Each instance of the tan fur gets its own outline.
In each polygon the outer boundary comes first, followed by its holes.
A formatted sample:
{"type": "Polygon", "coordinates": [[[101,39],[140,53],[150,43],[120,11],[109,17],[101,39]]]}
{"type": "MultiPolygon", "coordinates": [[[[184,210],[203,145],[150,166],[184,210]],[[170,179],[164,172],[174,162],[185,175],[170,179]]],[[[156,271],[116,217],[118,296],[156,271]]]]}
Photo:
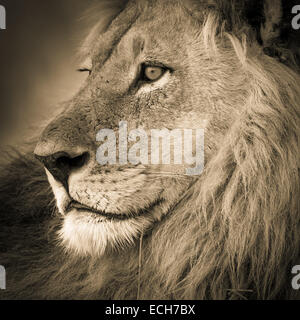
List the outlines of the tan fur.
{"type": "Polygon", "coordinates": [[[135,299],[256,299],[295,298],[298,294],[290,286],[292,265],[299,264],[300,232],[300,183],[299,178],[300,108],[300,76],[292,69],[293,59],[285,65],[273,57],[265,55],[262,47],[255,39],[255,31],[242,15],[245,10],[239,1],[183,1],[149,1],[149,7],[132,3],[104,30],[99,37],[97,26],[85,45],[84,56],[94,54],[95,69],[77,96],[69,102],[65,112],[50,123],[39,142],[53,138],[53,148],[73,142],[79,147],[88,144],[91,152],[95,152],[95,133],[103,124],[115,128],[120,119],[129,121],[131,128],[135,128],[137,122],[147,128],[197,128],[201,122],[206,124],[205,148],[206,162],[203,174],[195,179],[178,174],[175,167],[106,167],[106,174],[93,158],[84,170],[72,174],[69,180],[71,195],[91,206],[120,215],[126,211],[135,212],[160,199],[159,205],[154,207],[146,214],[124,223],[100,223],[92,216],[71,215],[64,217],[64,203],[68,196],[54,179],[49,178],[60,213],[53,214],[53,202],[43,170],[29,155],[24,158],[17,157],[3,170],[0,188],[3,206],[0,215],[1,228],[0,239],[1,247],[0,264],[7,266],[8,273],[7,292],[0,292],[0,298],[135,299]],[[157,56],[173,65],[175,70],[159,88],[149,86],[122,96],[129,86],[133,76],[132,43],[144,39],[146,56],[157,56]],[[111,52],[111,45],[116,42],[118,47],[111,52]]]}

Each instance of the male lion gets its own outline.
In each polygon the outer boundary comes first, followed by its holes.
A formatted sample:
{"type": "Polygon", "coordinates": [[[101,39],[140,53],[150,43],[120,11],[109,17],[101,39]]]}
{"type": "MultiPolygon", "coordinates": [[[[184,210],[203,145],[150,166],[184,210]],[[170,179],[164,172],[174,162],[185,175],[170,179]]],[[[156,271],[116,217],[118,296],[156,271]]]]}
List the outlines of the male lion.
{"type": "MultiPolygon", "coordinates": [[[[163,0],[121,2],[110,11],[110,18],[96,24],[83,46],[84,62],[80,70],[89,72],[88,78],[76,96],[66,103],[65,109],[44,130],[33,152],[15,158],[1,170],[1,235],[0,262],[7,270],[7,291],[1,292],[2,298],[109,299],[253,299],[292,298],[298,295],[291,285],[291,268],[299,263],[300,235],[299,184],[300,96],[299,52],[295,34],[290,33],[288,1],[236,0],[163,0]],[[205,128],[205,168],[200,176],[183,175],[179,165],[99,165],[95,158],[99,144],[95,137],[101,128],[117,129],[121,121],[127,121],[129,130],[136,128],[205,128]]],[[[101,9],[108,9],[100,3],[95,9],[101,17],[101,9]]]]}

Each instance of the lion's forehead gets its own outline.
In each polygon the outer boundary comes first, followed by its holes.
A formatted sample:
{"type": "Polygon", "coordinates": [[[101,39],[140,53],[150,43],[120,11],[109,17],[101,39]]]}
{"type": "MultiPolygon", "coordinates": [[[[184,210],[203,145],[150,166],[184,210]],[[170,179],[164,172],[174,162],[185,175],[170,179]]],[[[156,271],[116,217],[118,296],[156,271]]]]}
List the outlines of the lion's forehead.
{"type": "MultiPolygon", "coordinates": [[[[170,32],[175,33],[177,28],[180,34],[180,29],[185,23],[178,23],[184,16],[186,20],[190,16],[185,14],[180,1],[169,1],[129,1],[125,9],[112,19],[103,33],[103,26],[100,22],[94,27],[83,46],[84,52],[88,51],[88,55],[92,57],[98,65],[102,65],[107,61],[114,50],[125,36],[133,33],[148,36],[148,39],[154,41],[155,38],[165,39],[175,41],[171,36],[170,32]],[[175,10],[178,14],[173,14],[175,10]]],[[[135,47],[140,45],[141,37],[137,36],[132,40],[135,47]]],[[[130,40],[129,36],[126,40],[130,40]]]]}

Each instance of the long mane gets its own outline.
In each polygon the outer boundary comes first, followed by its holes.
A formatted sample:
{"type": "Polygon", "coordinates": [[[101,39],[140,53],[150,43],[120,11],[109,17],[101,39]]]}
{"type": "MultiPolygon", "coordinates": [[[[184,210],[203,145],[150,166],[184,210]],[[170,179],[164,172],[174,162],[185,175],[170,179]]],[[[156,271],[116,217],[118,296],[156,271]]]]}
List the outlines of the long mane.
{"type": "MultiPolygon", "coordinates": [[[[28,155],[15,157],[2,173],[0,184],[3,204],[0,214],[1,231],[0,236],[0,263],[6,265],[11,275],[7,292],[0,297],[27,298],[40,298],[159,299],[252,299],[293,298],[297,293],[290,288],[289,273],[293,265],[299,264],[300,236],[300,187],[299,170],[300,118],[300,75],[282,63],[257,51],[257,47],[253,47],[250,34],[224,32],[223,37],[229,39],[244,71],[249,76],[249,92],[240,116],[228,131],[220,148],[208,163],[203,174],[177,205],[175,209],[149,233],[139,240],[134,247],[125,252],[112,252],[101,260],[90,258],[79,258],[65,252],[56,242],[56,233],[62,221],[55,211],[52,195],[42,168],[28,155]]],[[[217,36],[218,28],[224,18],[211,13],[207,17],[202,33],[203,38],[207,43],[208,50],[215,52],[213,59],[218,59],[217,36]]]]}

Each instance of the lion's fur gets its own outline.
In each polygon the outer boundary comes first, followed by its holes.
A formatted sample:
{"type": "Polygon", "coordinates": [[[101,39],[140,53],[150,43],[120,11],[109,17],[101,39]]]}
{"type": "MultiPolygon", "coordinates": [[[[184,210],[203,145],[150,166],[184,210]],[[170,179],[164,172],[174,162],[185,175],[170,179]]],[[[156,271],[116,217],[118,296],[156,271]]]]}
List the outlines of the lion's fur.
{"type": "MultiPolygon", "coordinates": [[[[135,299],[139,288],[139,298],[214,299],[235,299],[248,298],[252,299],[295,298],[297,293],[290,288],[290,271],[293,265],[299,264],[300,234],[300,183],[299,179],[300,109],[300,76],[289,67],[266,55],[262,55],[252,43],[251,34],[236,27],[236,33],[223,29],[223,36],[230,39],[244,71],[249,79],[249,92],[239,118],[230,128],[221,147],[208,163],[203,174],[166,218],[155,226],[151,233],[144,236],[141,253],[138,249],[139,243],[125,252],[114,252],[100,260],[91,258],[79,258],[63,251],[55,242],[55,234],[62,220],[55,213],[53,198],[42,168],[30,155],[14,157],[2,172],[0,180],[1,203],[0,263],[6,266],[8,275],[7,291],[0,294],[1,298],[73,298],[135,299]],[[139,252],[143,256],[139,271],[139,252]]],[[[214,60],[218,58],[217,32],[224,18],[210,13],[202,33],[214,60]]]]}

